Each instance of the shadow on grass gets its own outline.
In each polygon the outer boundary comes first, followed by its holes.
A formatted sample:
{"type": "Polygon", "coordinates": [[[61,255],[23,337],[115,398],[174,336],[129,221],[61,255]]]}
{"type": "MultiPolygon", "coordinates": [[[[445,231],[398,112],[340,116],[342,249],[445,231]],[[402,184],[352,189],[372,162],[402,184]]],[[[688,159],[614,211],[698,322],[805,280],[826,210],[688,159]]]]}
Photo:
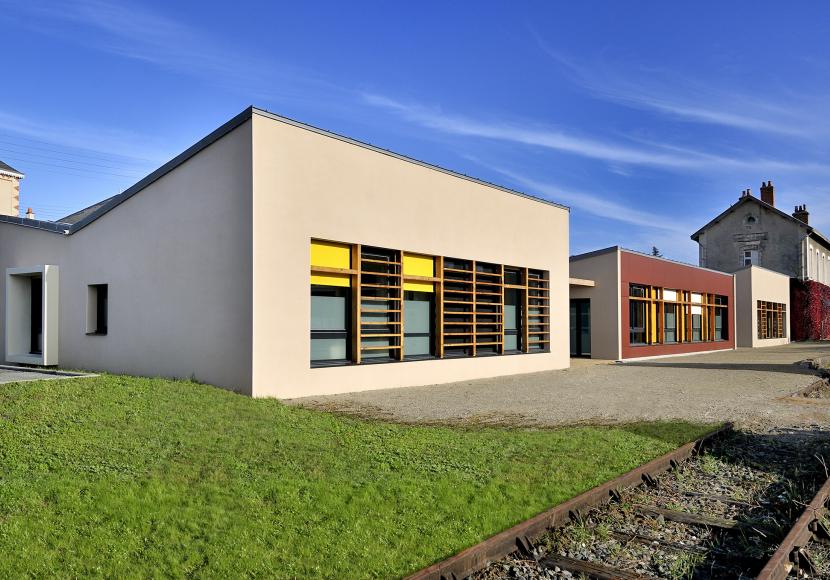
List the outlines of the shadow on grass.
{"type": "MultiPolygon", "coordinates": [[[[700,437],[701,429],[701,424],[682,421],[659,421],[655,422],[641,422],[613,425],[614,428],[633,434],[669,443],[676,447],[683,445],[700,437]]],[[[703,424],[710,427],[709,431],[714,431],[724,423],[703,424]]]]}

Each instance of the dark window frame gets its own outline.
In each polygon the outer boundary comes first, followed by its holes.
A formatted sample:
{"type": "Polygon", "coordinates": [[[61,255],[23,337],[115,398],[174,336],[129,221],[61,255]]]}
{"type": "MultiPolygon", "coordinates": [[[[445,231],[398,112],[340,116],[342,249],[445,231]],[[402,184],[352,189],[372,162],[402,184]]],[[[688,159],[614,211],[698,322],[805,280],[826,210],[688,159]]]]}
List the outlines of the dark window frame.
{"type": "Polygon", "coordinates": [[[94,314],[95,318],[94,327],[86,333],[89,336],[106,336],[108,333],[108,284],[92,284],[88,285],[88,291],[93,290],[95,294],[94,314]]]}
{"type": "MultiPolygon", "coordinates": [[[[352,349],[352,341],[351,339],[353,331],[351,302],[352,296],[352,291],[351,287],[341,286],[333,286],[310,284],[310,296],[314,296],[315,290],[321,291],[323,289],[337,293],[344,293],[345,316],[344,317],[345,325],[345,330],[310,330],[310,341],[317,339],[345,339],[345,358],[341,359],[329,359],[309,360],[312,368],[318,367],[339,366],[353,364],[352,349]]],[[[311,312],[309,311],[309,320],[311,320],[311,312]]]]}

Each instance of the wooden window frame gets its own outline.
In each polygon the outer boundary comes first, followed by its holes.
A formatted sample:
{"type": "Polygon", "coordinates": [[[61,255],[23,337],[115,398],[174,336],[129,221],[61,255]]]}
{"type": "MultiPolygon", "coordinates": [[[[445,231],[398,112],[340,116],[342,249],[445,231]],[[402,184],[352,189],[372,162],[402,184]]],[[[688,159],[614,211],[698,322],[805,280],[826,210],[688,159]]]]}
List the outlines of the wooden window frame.
{"type": "MultiPolygon", "coordinates": [[[[410,251],[371,247],[367,245],[331,242],[351,246],[351,268],[311,267],[311,274],[336,274],[349,276],[351,287],[351,335],[350,348],[352,364],[375,364],[387,362],[529,353],[550,353],[550,271],[473,260],[416,254],[434,259],[434,276],[407,276],[403,270],[404,257],[410,251]],[[434,357],[407,357],[404,346],[404,287],[406,282],[429,282],[434,284],[434,357]],[[521,290],[520,350],[505,352],[504,306],[506,289],[521,290]],[[505,270],[518,271],[521,277],[518,284],[505,284],[505,270]],[[386,313],[387,320],[364,321],[363,317],[367,312],[386,313]],[[389,346],[367,346],[365,341],[372,338],[389,339],[389,346]],[[367,356],[372,350],[389,350],[391,357],[374,359],[367,356]],[[372,258],[372,252],[389,256],[388,260],[372,258]],[[373,330],[372,326],[384,327],[380,332],[373,330]],[[383,305],[366,308],[370,303],[383,305]]],[[[328,242],[315,238],[310,242],[328,242]]]]}

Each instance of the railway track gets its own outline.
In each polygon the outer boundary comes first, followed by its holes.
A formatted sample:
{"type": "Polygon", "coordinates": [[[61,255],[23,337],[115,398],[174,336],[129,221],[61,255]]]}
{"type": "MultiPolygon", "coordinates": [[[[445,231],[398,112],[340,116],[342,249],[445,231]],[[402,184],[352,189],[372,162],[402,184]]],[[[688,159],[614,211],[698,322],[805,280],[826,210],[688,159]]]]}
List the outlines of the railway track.
{"type": "Polygon", "coordinates": [[[471,578],[475,580],[557,578],[764,578],[830,578],[830,520],[827,510],[830,493],[830,426],[816,426],[804,429],[778,429],[763,431],[722,431],[663,461],[664,457],[535,518],[414,575],[413,578],[471,578]]]}

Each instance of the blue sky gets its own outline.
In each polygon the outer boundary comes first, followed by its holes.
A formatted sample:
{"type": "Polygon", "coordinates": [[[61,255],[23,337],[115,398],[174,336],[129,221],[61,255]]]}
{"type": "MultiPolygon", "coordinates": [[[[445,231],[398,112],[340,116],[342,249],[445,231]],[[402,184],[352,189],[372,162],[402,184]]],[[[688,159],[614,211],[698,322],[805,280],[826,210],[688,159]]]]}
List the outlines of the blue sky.
{"type": "Polygon", "coordinates": [[[571,206],[571,253],[617,244],[646,251],[656,244],[666,256],[696,263],[697,250],[689,235],[751,188],[757,196],[761,180],[774,180],[779,207],[791,213],[795,204],[807,203],[812,223],[830,234],[830,57],[826,34],[830,21],[830,5],[799,2],[798,9],[771,2],[381,2],[147,2],[0,0],[5,89],[0,100],[0,158],[23,172],[22,207],[33,206],[41,218],[54,219],[123,190],[251,104],[398,152],[571,206]]]}

